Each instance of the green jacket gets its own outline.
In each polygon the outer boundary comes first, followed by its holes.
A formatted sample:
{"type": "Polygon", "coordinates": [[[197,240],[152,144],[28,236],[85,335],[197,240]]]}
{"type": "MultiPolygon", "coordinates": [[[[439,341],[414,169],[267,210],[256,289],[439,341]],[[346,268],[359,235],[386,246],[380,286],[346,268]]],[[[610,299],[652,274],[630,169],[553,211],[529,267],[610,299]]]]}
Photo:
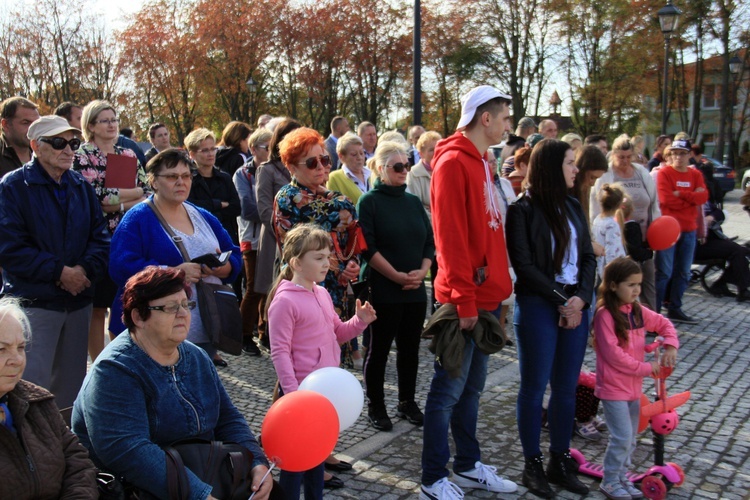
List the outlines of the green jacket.
{"type": "Polygon", "coordinates": [[[500,351],[505,344],[507,339],[502,327],[496,317],[486,310],[479,310],[478,320],[473,330],[467,334],[463,333],[459,326],[459,321],[456,306],[450,303],[443,305],[434,313],[425,327],[422,336],[427,337],[432,336],[432,341],[429,347],[430,352],[435,354],[437,362],[454,378],[460,375],[463,358],[463,351],[467,338],[471,338],[479,349],[484,353],[489,355],[500,351]]]}

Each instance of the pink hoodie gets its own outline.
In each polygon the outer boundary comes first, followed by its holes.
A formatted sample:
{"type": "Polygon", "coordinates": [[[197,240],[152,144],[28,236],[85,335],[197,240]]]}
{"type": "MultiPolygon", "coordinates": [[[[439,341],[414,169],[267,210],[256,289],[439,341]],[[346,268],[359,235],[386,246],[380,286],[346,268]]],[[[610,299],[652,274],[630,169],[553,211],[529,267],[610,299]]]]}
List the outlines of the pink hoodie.
{"type": "Polygon", "coordinates": [[[620,311],[628,316],[631,326],[629,332],[629,343],[625,346],[620,346],[614,330],[614,319],[608,310],[601,308],[595,313],[594,324],[596,359],[596,381],[595,394],[599,399],[621,401],[633,401],[639,399],[642,393],[642,382],[644,377],[651,375],[651,364],[644,361],[645,331],[652,331],[663,337],[665,346],[680,347],[675,328],[669,320],[641,305],[643,323],[639,328],[635,323],[631,304],[620,306],[620,311]]]}
{"type": "Polygon", "coordinates": [[[330,296],[324,288],[316,285],[312,292],[287,280],[282,280],[269,307],[268,320],[271,349],[271,357],[284,394],[298,390],[299,385],[306,376],[317,369],[325,367],[338,367],[340,363],[340,344],[354,338],[366,328],[367,324],[355,316],[346,322],[342,322],[336,313],[330,296]]]}

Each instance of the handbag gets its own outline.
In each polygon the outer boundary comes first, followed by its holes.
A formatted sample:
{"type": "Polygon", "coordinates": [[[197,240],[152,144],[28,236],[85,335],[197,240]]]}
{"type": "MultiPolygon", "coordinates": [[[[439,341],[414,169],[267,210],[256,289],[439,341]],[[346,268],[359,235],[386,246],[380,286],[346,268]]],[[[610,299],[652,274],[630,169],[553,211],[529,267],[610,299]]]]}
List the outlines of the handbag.
{"type": "MultiPolygon", "coordinates": [[[[242,347],[243,335],[241,314],[235,293],[231,286],[222,284],[208,283],[200,280],[196,283],[197,299],[202,323],[214,347],[229,354],[238,355],[242,354],[242,347]]],[[[163,227],[179,250],[185,262],[192,262],[181,238],[174,233],[150,198],[146,202],[154,212],[163,227]]]]}
{"type": "Polygon", "coordinates": [[[345,251],[342,252],[338,238],[338,232],[332,230],[331,234],[335,255],[338,260],[342,262],[347,261],[353,257],[358,255],[367,250],[367,245],[362,228],[358,221],[354,220],[347,228],[348,237],[345,251]]]}
{"type": "MultiPolygon", "coordinates": [[[[245,500],[252,494],[252,482],[251,471],[253,456],[247,448],[235,443],[197,439],[189,439],[176,442],[163,449],[166,456],[168,500],[185,500],[191,498],[191,494],[186,467],[200,479],[213,487],[211,495],[222,500],[245,500]]],[[[138,494],[139,500],[148,500],[157,498],[141,489],[138,494]]]]}

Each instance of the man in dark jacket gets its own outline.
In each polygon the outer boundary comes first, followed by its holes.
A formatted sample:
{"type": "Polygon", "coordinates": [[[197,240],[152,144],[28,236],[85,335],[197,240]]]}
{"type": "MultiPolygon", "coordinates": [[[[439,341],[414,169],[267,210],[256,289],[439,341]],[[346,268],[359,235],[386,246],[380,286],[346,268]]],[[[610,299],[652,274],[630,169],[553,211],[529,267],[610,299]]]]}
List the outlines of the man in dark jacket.
{"type": "Polygon", "coordinates": [[[80,145],[79,130],[70,126],[62,116],[45,116],[35,121],[29,128],[27,135],[34,154],[32,161],[7,175],[0,182],[0,265],[3,269],[3,292],[30,301],[26,307],[33,333],[33,341],[28,346],[26,379],[49,390],[56,396],[58,405],[62,408],[72,405],[86,373],[87,343],[93,296],[92,282],[105,271],[109,250],[109,237],[100,204],[92,187],[80,174],[71,170],[75,151],[80,145]]]}
{"type": "Polygon", "coordinates": [[[31,159],[31,151],[26,134],[29,127],[39,116],[36,104],[22,97],[13,97],[0,102],[0,177],[13,170],[19,168],[31,159]]]}

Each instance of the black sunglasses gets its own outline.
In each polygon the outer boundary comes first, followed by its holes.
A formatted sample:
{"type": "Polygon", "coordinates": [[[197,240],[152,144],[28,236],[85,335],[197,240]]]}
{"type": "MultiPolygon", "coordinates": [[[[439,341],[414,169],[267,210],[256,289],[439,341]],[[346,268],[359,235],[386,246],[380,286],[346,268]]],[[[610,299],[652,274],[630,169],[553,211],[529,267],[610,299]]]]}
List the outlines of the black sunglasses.
{"type": "Polygon", "coordinates": [[[40,138],[38,141],[43,142],[50,144],[53,149],[58,150],[63,150],[69,145],[72,151],[76,151],[81,145],[81,140],[77,138],[74,138],[70,140],[67,140],[61,137],[55,137],[51,138],[40,138]]]}
{"type": "Polygon", "coordinates": [[[386,168],[391,168],[397,173],[401,173],[405,171],[410,171],[410,165],[408,164],[402,163],[400,162],[393,165],[386,165],[386,168]]]}
{"type": "Polygon", "coordinates": [[[319,163],[324,167],[328,167],[330,164],[330,156],[326,155],[324,155],[317,157],[312,157],[307,159],[303,162],[299,162],[299,164],[304,163],[308,169],[312,170],[316,169],[319,163]]]}

